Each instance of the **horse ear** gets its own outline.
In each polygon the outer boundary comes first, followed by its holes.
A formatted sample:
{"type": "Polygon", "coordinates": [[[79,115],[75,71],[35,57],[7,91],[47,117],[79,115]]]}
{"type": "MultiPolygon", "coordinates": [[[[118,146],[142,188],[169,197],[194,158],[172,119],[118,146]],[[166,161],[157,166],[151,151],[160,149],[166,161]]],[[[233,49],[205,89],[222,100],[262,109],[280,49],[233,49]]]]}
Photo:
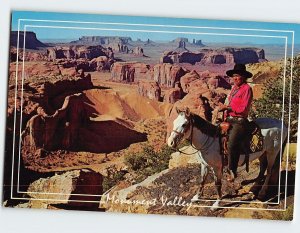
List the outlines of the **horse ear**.
{"type": "Polygon", "coordinates": [[[186,116],[190,116],[190,110],[187,106],[185,112],[186,116]]]}

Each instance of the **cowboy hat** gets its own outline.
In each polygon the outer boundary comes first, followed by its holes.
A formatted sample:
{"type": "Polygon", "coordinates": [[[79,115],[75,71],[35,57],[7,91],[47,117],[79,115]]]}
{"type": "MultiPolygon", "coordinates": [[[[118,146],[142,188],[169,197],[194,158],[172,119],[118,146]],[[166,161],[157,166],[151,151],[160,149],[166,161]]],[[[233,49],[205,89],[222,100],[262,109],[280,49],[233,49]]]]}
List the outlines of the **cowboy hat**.
{"type": "Polygon", "coordinates": [[[250,78],[252,77],[252,73],[251,73],[246,70],[246,66],[243,64],[235,64],[234,68],[232,70],[228,70],[226,73],[229,77],[233,77],[234,74],[238,74],[246,78],[250,78]]]}

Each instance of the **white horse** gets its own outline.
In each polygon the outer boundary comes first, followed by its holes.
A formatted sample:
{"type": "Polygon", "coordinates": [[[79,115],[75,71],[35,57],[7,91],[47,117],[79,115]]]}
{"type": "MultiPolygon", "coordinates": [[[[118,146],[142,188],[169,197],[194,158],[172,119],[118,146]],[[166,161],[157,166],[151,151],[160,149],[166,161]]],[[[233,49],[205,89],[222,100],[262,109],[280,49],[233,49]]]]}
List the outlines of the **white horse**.
{"type": "MultiPolygon", "coordinates": [[[[218,194],[218,199],[212,206],[217,207],[222,197],[221,188],[221,180],[223,173],[223,169],[222,156],[220,152],[220,146],[218,133],[219,131],[218,127],[210,123],[197,115],[191,114],[188,108],[186,110],[182,111],[177,110],[178,115],[173,124],[173,129],[167,141],[169,147],[176,148],[179,142],[184,138],[190,140],[193,147],[199,151],[204,161],[212,168],[215,178],[215,182],[218,194]]],[[[265,172],[267,169],[267,174],[263,185],[257,197],[262,199],[265,197],[272,171],[276,158],[283,149],[283,145],[287,136],[287,129],[282,122],[279,120],[267,118],[260,118],[255,121],[260,128],[261,128],[264,142],[262,151],[250,154],[249,157],[249,161],[259,158],[260,164],[260,171],[255,183],[254,188],[264,177],[265,172]]],[[[202,183],[197,193],[192,200],[198,200],[203,187],[202,183]]],[[[239,161],[239,166],[242,165],[245,159],[245,155],[241,154],[239,161]]],[[[202,182],[205,178],[201,177],[202,182]]]]}

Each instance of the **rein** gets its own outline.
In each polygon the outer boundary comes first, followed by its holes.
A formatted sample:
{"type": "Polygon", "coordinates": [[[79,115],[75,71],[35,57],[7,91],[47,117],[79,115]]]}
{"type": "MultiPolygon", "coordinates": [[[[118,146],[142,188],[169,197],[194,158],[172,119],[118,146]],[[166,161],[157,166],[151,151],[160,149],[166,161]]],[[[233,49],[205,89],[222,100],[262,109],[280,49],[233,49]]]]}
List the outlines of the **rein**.
{"type": "MultiPolygon", "coordinates": [[[[210,138],[211,137],[207,135],[207,137],[202,147],[202,148],[199,149],[194,146],[192,142],[193,138],[193,131],[194,127],[193,122],[190,118],[189,124],[191,125],[191,133],[189,138],[190,144],[191,147],[196,150],[196,151],[192,153],[187,153],[183,151],[185,150],[179,150],[178,148],[175,150],[183,154],[188,155],[192,155],[198,153],[199,151],[206,150],[213,144],[214,140],[215,139],[217,135],[217,131],[213,138],[213,140],[208,144],[210,138]],[[206,145],[207,144],[209,145],[206,145]]],[[[182,137],[186,132],[187,131],[179,132],[173,129],[173,132],[182,137]]],[[[186,147],[185,151],[187,149],[186,147]]]]}

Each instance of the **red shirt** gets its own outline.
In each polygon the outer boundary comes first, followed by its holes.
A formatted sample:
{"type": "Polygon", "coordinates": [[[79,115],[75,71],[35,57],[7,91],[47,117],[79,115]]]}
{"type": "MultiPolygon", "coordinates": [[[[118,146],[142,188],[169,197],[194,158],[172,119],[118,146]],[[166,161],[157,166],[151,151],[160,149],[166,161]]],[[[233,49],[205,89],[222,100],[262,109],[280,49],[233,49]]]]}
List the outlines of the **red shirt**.
{"type": "Polygon", "coordinates": [[[253,94],[252,89],[246,82],[239,87],[235,86],[234,85],[229,95],[228,99],[229,103],[228,105],[231,109],[231,111],[227,111],[227,115],[234,117],[240,117],[247,118],[250,110],[253,97],[253,94]]]}

